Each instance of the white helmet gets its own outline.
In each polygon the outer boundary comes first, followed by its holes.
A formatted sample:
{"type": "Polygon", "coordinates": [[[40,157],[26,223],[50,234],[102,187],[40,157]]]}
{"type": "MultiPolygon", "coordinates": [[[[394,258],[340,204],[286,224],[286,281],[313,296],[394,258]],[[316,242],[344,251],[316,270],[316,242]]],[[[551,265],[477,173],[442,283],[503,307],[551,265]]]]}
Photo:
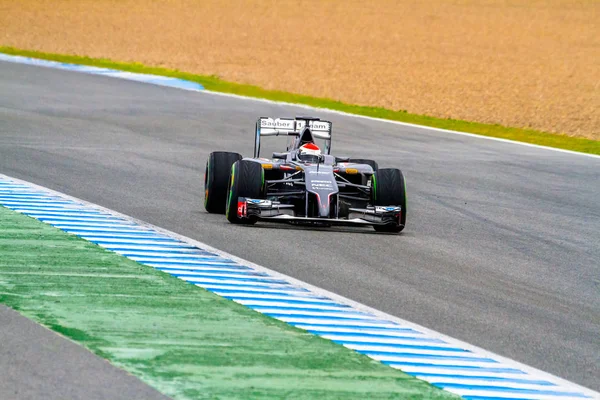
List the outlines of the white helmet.
{"type": "Polygon", "coordinates": [[[305,162],[318,163],[321,155],[321,150],[316,144],[312,143],[306,143],[299,148],[298,159],[305,162]]]}

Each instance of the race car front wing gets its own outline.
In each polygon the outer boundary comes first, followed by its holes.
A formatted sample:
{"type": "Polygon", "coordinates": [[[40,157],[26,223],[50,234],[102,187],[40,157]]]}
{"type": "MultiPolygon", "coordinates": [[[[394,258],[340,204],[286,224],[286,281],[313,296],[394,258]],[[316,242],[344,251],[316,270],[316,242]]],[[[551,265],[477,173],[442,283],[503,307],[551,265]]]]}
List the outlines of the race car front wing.
{"type": "Polygon", "coordinates": [[[392,224],[399,222],[402,211],[400,206],[370,206],[366,208],[349,208],[348,218],[322,218],[295,216],[293,205],[283,204],[277,201],[259,199],[255,199],[240,197],[238,200],[238,217],[243,218],[255,218],[259,220],[275,222],[303,223],[312,224],[341,225],[369,225],[367,226],[392,224]]]}

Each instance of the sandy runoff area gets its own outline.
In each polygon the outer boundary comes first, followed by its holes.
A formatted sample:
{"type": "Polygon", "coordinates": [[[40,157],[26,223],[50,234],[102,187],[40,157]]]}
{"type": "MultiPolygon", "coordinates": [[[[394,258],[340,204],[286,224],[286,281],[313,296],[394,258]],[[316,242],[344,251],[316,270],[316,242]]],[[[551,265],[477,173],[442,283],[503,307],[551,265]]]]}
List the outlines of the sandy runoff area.
{"type": "Polygon", "coordinates": [[[523,127],[600,139],[600,0],[588,0],[229,0],[0,0],[0,45],[51,52],[102,57],[120,61],[133,61],[219,77],[226,80],[308,95],[335,99],[354,104],[376,106],[445,118],[452,118],[523,127]]]}

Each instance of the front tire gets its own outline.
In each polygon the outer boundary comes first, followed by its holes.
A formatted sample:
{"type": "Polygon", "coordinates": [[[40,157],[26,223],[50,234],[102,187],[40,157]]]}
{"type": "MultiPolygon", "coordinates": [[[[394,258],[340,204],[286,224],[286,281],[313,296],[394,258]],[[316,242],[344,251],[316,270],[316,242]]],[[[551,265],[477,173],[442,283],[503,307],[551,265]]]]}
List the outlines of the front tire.
{"type": "Polygon", "coordinates": [[[219,214],[225,214],[229,179],[232,165],[237,161],[242,159],[241,155],[237,153],[219,151],[221,152],[212,152],[209,156],[206,165],[204,182],[205,190],[205,196],[204,205],[207,212],[219,214]]]}
{"type": "Polygon", "coordinates": [[[406,206],[407,202],[406,197],[406,188],[404,176],[399,169],[391,168],[379,169],[372,177],[372,183],[371,198],[373,206],[401,206],[401,212],[397,222],[384,225],[375,225],[374,229],[379,232],[393,232],[397,233],[402,231],[405,227],[407,210],[406,206]]]}
{"type": "Polygon", "coordinates": [[[261,164],[256,162],[245,160],[241,160],[236,162],[232,165],[229,182],[229,186],[227,199],[226,216],[229,222],[236,224],[252,224],[256,223],[256,218],[240,216],[238,214],[238,207],[241,207],[238,203],[238,198],[241,197],[256,199],[260,199],[264,197],[264,170],[261,164]]]}

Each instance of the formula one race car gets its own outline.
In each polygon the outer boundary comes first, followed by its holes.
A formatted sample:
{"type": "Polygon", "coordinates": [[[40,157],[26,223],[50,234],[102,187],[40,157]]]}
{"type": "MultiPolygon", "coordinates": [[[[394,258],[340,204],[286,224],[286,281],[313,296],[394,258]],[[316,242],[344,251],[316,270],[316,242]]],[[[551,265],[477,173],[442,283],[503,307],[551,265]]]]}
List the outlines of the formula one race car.
{"type": "Polygon", "coordinates": [[[225,152],[212,152],[206,164],[205,179],[205,208],[210,213],[225,213],[230,223],[243,224],[253,224],[260,220],[325,226],[336,225],[370,225],[379,232],[399,232],[404,229],[406,221],[406,189],[402,171],[394,168],[379,169],[375,160],[357,159],[330,156],[332,122],[310,117],[297,117],[293,119],[260,117],[257,122],[253,158],[243,158],[239,153],[225,152]],[[262,136],[286,136],[290,138],[286,152],[273,153],[271,159],[260,158],[260,145],[262,136]],[[317,144],[317,140],[323,141],[323,152],[317,144]]]}

